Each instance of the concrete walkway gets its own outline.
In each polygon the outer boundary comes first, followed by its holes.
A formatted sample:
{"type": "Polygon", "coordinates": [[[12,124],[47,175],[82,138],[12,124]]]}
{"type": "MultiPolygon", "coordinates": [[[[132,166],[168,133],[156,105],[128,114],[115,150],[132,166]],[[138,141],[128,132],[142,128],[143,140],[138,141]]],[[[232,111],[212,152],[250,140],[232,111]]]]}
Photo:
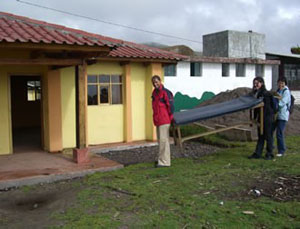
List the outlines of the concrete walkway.
{"type": "Polygon", "coordinates": [[[102,157],[101,154],[110,151],[121,150],[125,150],[142,147],[147,147],[156,145],[158,144],[154,142],[138,141],[140,142],[108,144],[89,147],[89,151],[92,155],[89,163],[81,164],[79,165],[73,162],[72,157],[72,150],[64,152],[66,153],[53,154],[45,152],[36,148],[19,148],[16,154],[0,156],[0,190],[6,190],[10,188],[18,187],[26,185],[31,185],[41,183],[49,183],[61,180],[64,180],[81,177],[96,172],[110,171],[123,168],[123,165],[111,160],[102,157]]]}
{"type": "Polygon", "coordinates": [[[124,166],[120,164],[97,155],[91,156],[90,162],[80,165],[73,162],[71,153],[70,155],[62,154],[52,154],[41,151],[34,152],[17,153],[10,155],[0,156],[0,190],[4,190],[10,188],[41,183],[48,183],[63,180],[81,177],[85,176],[85,175],[100,171],[109,171],[122,168],[124,166]]]}

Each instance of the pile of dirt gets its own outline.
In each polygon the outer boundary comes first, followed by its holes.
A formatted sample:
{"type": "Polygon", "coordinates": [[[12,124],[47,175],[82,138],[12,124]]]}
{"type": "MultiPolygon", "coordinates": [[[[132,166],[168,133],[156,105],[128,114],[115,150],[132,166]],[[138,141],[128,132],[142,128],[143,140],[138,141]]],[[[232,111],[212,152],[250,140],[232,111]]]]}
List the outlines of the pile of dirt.
{"type": "MultiPolygon", "coordinates": [[[[245,110],[245,111],[238,112],[218,117],[206,120],[201,122],[202,124],[214,127],[216,125],[214,124],[231,125],[251,120],[250,119],[249,110],[245,110]]],[[[207,105],[220,103],[231,100],[250,93],[251,92],[251,88],[242,87],[233,90],[229,90],[218,94],[215,97],[200,104],[200,106],[205,106],[207,105]]],[[[300,135],[300,125],[298,124],[300,121],[300,106],[295,106],[293,113],[290,116],[290,118],[286,128],[285,134],[288,135],[300,135]]],[[[256,127],[252,127],[252,131],[256,132],[256,127]]]]}

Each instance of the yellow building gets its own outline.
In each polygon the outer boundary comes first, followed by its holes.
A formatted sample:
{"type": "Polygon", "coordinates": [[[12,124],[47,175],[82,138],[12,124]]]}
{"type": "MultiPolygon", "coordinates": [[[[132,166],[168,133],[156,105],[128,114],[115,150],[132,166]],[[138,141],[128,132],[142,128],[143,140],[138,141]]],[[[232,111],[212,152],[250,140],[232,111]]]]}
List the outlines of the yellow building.
{"type": "Polygon", "coordinates": [[[53,152],[61,151],[66,148],[84,148],[92,145],[128,142],[144,140],[155,140],[155,131],[152,123],[151,94],[152,89],[151,78],[154,74],[163,76],[162,65],[175,62],[186,57],[180,55],[141,45],[92,34],[86,32],[10,14],[0,12],[0,76],[0,155],[10,154],[21,151],[34,145],[46,151],[53,152]]]}

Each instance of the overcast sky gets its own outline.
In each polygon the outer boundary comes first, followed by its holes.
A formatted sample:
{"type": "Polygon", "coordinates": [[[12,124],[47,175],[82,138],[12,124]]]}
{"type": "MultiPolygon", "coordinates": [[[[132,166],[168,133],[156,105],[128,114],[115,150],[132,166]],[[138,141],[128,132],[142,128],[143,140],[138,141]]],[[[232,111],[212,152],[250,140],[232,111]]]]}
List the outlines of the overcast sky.
{"type": "Polygon", "coordinates": [[[16,0],[0,0],[0,11],[7,12],[49,22],[63,25],[107,36],[140,43],[149,42],[155,42],[170,45],[185,44],[196,50],[202,50],[202,35],[225,30],[251,31],[266,34],[266,51],[285,54],[290,54],[290,47],[300,45],[300,0],[189,0],[185,1],[165,0],[62,0],[23,0],[25,1],[49,7],[106,21],[179,37],[201,42],[195,43],[136,31],[103,23],[81,18],[27,5],[16,0]]]}

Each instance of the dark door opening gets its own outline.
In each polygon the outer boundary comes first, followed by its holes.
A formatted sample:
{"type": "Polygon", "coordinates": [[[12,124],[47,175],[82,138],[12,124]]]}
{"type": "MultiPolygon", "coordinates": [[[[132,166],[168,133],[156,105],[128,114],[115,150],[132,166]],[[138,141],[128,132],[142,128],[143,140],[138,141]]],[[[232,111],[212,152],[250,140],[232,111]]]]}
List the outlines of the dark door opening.
{"type": "Polygon", "coordinates": [[[41,149],[41,84],[41,80],[40,76],[28,76],[16,75],[11,77],[11,109],[12,125],[13,147],[13,153],[23,152],[27,152],[40,151],[41,149]]]}

